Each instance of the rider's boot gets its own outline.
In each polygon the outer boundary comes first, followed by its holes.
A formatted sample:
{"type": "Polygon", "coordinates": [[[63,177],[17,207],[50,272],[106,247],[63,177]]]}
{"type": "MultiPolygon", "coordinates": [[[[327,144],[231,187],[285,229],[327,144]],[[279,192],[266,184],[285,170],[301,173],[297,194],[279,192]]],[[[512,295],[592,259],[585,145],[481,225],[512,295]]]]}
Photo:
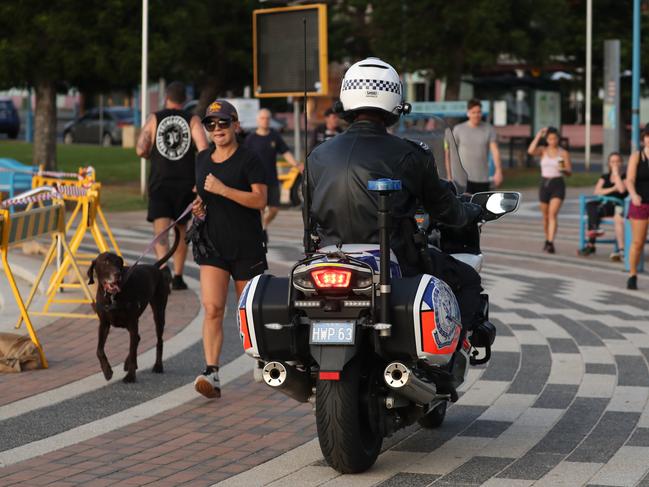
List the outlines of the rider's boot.
{"type": "Polygon", "coordinates": [[[485,320],[474,328],[473,332],[470,338],[470,342],[474,348],[482,348],[493,345],[496,335],[496,329],[494,325],[489,320],[485,320]]]}

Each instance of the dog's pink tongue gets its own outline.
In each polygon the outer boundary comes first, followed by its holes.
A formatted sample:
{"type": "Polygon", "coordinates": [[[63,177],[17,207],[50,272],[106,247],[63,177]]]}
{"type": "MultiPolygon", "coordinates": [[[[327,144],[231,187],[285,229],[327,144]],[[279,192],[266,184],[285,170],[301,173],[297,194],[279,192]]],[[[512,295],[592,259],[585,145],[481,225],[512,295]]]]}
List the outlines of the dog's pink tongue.
{"type": "Polygon", "coordinates": [[[119,291],[120,290],[118,285],[113,283],[105,283],[104,286],[105,291],[109,293],[118,293],[119,291]]]}

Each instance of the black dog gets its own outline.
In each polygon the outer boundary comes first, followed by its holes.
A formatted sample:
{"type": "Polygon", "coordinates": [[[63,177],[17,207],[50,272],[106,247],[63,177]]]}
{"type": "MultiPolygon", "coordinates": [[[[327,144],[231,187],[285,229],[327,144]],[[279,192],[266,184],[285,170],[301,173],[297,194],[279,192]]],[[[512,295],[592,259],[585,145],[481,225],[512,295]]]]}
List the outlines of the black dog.
{"type": "Polygon", "coordinates": [[[167,254],[153,265],[142,264],[126,268],[122,258],[114,253],[104,252],[95,259],[88,270],[89,284],[94,283],[93,274],[97,276],[98,284],[95,308],[100,321],[97,354],[105,379],[109,381],[114,374],[104,351],[105,344],[111,325],[129,330],[130,340],[129,353],[124,363],[124,370],[128,372],[122,381],[134,383],[137,366],[137,348],[140,338],[138,331],[139,318],[149,303],[152,309],[157,335],[156,360],[152,372],[163,373],[162,356],[166,306],[170,290],[171,276],[169,271],[163,271],[159,268],[174,254],[179,242],[179,230],[175,228],[175,242],[167,254]]]}

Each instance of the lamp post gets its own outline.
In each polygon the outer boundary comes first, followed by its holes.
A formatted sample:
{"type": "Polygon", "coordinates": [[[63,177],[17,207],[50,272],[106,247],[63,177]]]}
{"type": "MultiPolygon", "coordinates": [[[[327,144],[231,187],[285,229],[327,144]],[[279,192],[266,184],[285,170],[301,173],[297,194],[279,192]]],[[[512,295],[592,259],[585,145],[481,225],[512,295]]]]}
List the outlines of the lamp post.
{"type": "Polygon", "coordinates": [[[640,127],[639,112],[640,84],[640,0],[634,0],[633,7],[633,40],[632,63],[632,114],[631,127],[632,131],[631,140],[631,148],[634,152],[639,149],[639,125],[640,127]]]}
{"type": "Polygon", "coordinates": [[[586,39],[586,75],[585,98],[585,165],[586,171],[590,171],[591,143],[591,99],[592,69],[592,0],[587,0],[586,39]]]}
{"type": "MultiPolygon", "coordinates": [[[[148,0],[142,0],[142,44],[141,79],[140,102],[141,109],[140,126],[144,127],[146,121],[148,108],[147,77],[148,53],[148,0]]],[[[141,195],[144,196],[146,189],[146,159],[141,157],[140,166],[140,183],[141,195]]]]}

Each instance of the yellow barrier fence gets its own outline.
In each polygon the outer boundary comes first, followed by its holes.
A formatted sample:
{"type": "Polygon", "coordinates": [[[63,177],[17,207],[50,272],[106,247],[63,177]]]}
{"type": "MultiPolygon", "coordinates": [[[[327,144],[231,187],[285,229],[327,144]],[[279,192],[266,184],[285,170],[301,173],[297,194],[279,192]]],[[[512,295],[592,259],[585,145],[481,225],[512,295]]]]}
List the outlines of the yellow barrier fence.
{"type": "MultiPolygon", "coordinates": [[[[47,292],[48,298],[41,314],[74,317],[97,317],[93,314],[65,313],[54,313],[49,311],[52,304],[90,303],[92,299],[71,297],[63,299],[57,298],[57,291],[63,291],[69,289],[79,289],[85,286],[85,282],[65,282],[65,278],[74,260],[81,265],[89,265],[98,253],[112,251],[121,256],[121,252],[101,208],[100,201],[101,183],[95,181],[94,171],[88,171],[81,167],[78,179],[64,179],[34,175],[32,182],[32,187],[55,186],[61,192],[65,201],[71,201],[76,203],[65,227],[66,232],[73,232],[70,241],[71,255],[64,257],[62,261],[57,258],[57,271],[52,275],[47,292]],[[89,232],[97,251],[83,253],[79,251],[85,237],[89,232]]],[[[48,255],[47,266],[60,254],[60,248],[57,252],[48,255]]],[[[19,320],[17,327],[21,324],[19,320]]]]}
{"type": "MultiPolygon", "coordinates": [[[[21,321],[25,322],[30,338],[39,350],[43,367],[47,368],[47,361],[30,317],[29,307],[41,281],[59,246],[63,249],[66,260],[73,269],[79,279],[81,286],[86,297],[86,302],[93,303],[93,298],[87,286],[75,259],[71,248],[65,238],[65,208],[64,203],[55,189],[44,187],[41,192],[58,195],[52,200],[52,205],[12,213],[6,208],[0,209],[0,252],[5,273],[20,311],[20,318],[16,327],[20,327],[21,321]],[[18,287],[8,259],[8,251],[11,246],[40,237],[50,235],[52,240],[45,258],[30,291],[28,299],[24,302],[18,287]]],[[[67,313],[33,312],[30,314],[43,314],[78,317],[78,315],[67,313]]],[[[48,293],[48,304],[52,301],[57,288],[50,286],[48,293]]],[[[29,194],[38,194],[33,189],[29,194]]]]}

